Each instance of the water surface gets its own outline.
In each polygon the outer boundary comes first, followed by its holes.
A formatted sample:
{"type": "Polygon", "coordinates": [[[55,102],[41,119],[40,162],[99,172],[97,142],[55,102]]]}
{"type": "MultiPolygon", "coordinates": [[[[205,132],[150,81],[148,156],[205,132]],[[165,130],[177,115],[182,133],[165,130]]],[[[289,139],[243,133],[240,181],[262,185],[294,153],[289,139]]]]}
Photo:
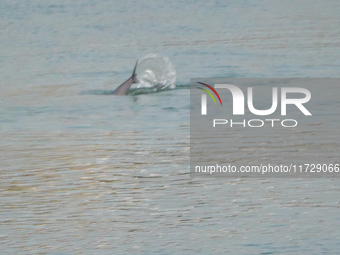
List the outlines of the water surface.
{"type": "Polygon", "coordinates": [[[334,254],[340,249],[339,230],[339,181],[335,179],[224,179],[195,180],[189,178],[189,89],[183,89],[193,77],[339,77],[339,1],[225,1],[89,1],[2,0],[0,4],[0,178],[0,248],[7,254],[184,254],[334,254]],[[156,53],[170,57],[177,71],[179,89],[157,93],[120,97],[83,91],[111,91],[129,76],[136,59],[150,53],[156,53]]]}

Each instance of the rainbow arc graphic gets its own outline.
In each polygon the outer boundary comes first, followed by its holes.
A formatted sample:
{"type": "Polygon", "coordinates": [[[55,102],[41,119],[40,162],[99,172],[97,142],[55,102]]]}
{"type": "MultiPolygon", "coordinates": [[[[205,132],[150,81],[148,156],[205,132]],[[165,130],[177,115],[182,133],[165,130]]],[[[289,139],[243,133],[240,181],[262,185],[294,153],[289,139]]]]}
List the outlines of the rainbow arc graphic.
{"type": "MultiPolygon", "coordinates": [[[[204,86],[205,86],[211,90],[217,97],[218,98],[221,105],[222,107],[222,102],[220,97],[216,90],[211,86],[205,83],[200,82],[196,82],[198,83],[204,86]]],[[[202,90],[206,92],[206,93],[210,95],[210,96],[213,100],[215,104],[216,105],[217,105],[216,101],[214,97],[210,91],[206,89],[199,87],[197,87],[197,88],[202,90]]]]}

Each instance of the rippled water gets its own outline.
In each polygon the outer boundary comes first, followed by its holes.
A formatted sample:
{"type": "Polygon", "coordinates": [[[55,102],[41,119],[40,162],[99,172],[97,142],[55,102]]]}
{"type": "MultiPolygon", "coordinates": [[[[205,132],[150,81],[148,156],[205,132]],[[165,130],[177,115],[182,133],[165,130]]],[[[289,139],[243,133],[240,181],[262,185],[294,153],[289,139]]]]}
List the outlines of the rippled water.
{"type": "Polygon", "coordinates": [[[189,91],[186,87],[190,77],[338,77],[340,61],[338,1],[226,1],[84,1],[17,1],[1,0],[0,5],[0,178],[0,248],[3,254],[191,254],[337,254],[340,249],[339,216],[339,179],[213,179],[201,180],[189,178],[189,91]],[[170,57],[176,69],[179,87],[175,90],[122,97],[106,95],[129,76],[136,59],[150,53],[156,53],[170,57]]]}

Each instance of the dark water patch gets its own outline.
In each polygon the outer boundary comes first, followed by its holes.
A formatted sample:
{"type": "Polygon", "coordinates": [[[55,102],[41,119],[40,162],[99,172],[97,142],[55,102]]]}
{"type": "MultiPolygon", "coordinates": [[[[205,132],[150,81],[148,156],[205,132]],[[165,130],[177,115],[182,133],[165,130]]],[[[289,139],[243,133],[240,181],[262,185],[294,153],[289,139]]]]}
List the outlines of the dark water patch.
{"type": "MultiPolygon", "coordinates": [[[[146,94],[151,94],[163,92],[178,90],[185,89],[189,89],[190,87],[190,85],[177,85],[175,89],[171,89],[165,88],[166,89],[152,88],[133,88],[131,89],[129,94],[127,95],[133,95],[131,96],[146,94]]],[[[114,95],[114,90],[85,90],[80,92],[80,95],[114,95]]]]}
{"type": "Polygon", "coordinates": [[[114,90],[85,90],[87,91],[82,91],[81,90],[80,95],[114,95],[114,90]]]}

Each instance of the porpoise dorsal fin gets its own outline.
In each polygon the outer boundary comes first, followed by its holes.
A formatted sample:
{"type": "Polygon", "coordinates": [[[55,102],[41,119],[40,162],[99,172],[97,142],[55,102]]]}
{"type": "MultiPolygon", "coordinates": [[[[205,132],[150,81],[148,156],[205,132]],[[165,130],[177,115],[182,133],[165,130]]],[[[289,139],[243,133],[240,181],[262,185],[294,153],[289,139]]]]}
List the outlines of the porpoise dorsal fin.
{"type": "Polygon", "coordinates": [[[136,77],[136,70],[138,63],[139,60],[137,60],[135,66],[133,70],[132,76],[130,77],[136,77]]]}
{"type": "Polygon", "coordinates": [[[138,60],[137,59],[135,66],[133,70],[133,72],[130,78],[124,82],[118,87],[115,89],[114,94],[115,95],[127,95],[133,83],[136,83],[136,69],[138,64],[138,60]]]}

